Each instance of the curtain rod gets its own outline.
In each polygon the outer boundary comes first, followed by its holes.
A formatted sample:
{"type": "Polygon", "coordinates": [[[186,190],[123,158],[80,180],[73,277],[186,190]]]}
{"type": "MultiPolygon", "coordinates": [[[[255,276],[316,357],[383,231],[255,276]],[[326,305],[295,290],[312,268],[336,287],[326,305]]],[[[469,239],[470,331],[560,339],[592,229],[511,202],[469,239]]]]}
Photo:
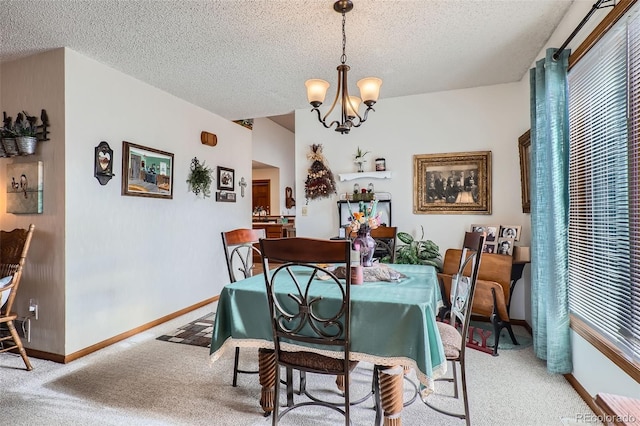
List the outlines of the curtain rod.
{"type": "Polygon", "coordinates": [[[556,52],[552,56],[553,60],[557,60],[566,47],[571,41],[575,36],[582,28],[595,12],[596,10],[601,9],[607,7],[614,7],[616,4],[616,0],[598,0],[592,7],[588,13],[573,31],[565,41],[556,52]],[[603,3],[610,3],[612,4],[603,5],[603,3]]]}

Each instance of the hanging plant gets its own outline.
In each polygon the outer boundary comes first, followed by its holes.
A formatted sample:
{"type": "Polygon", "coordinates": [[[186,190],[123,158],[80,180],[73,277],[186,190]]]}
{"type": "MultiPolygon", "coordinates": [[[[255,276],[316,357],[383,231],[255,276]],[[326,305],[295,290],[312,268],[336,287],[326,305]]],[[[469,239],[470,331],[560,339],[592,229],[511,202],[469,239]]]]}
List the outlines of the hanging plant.
{"type": "Polygon", "coordinates": [[[211,193],[210,187],[213,180],[212,175],[213,171],[203,163],[200,163],[196,156],[191,162],[190,173],[186,182],[189,184],[189,190],[196,194],[196,197],[202,193],[203,198],[210,197],[211,193]]]}

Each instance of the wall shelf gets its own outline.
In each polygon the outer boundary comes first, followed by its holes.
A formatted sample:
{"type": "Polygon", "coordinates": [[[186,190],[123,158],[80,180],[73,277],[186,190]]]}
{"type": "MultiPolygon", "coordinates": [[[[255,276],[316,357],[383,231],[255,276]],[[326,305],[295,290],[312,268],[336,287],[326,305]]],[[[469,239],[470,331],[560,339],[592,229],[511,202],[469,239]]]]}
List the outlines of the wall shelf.
{"type": "Polygon", "coordinates": [[[366,172],[346,173],[338,174],[339,180],[342,181],[348,181],[363,178],[388,179],[392,177],[392,171],[373,171],[371,172],[366,172]]]}

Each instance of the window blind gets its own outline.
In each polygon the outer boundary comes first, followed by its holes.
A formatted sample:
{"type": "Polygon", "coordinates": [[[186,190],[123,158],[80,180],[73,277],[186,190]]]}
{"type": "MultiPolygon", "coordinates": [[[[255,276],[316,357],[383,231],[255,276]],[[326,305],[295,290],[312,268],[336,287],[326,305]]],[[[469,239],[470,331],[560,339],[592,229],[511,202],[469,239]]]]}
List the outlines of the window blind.
{"type": "Polygon", "coordinates": [[[568,72],[570,132],[569,173],[569,301],[571,313],[578,316],[634,360],[640,359],[640,275],[637,269],[640,265],[639,230],[638,149],[640,110],[640,22],[637,17],[638,7],[634,7],[568,72]]]}

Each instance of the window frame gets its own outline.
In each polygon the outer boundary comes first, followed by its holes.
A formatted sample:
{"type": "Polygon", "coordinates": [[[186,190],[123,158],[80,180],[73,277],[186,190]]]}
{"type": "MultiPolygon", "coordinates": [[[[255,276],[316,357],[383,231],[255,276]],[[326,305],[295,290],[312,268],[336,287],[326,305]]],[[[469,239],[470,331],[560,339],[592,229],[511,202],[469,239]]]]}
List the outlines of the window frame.
{"type": "MultiPolygon", "coordinates": [[[[570,325],[571,329],[583,338],[632,378],[640,382],[640,363],[635,361],[613,344],[600,333],[576,315],[570,314],[570,325]]],[[[629,10],[638,0],[621,0],[574,51],[569,58],[569,70],[583,58],[586,54],[629,10]]]]}

